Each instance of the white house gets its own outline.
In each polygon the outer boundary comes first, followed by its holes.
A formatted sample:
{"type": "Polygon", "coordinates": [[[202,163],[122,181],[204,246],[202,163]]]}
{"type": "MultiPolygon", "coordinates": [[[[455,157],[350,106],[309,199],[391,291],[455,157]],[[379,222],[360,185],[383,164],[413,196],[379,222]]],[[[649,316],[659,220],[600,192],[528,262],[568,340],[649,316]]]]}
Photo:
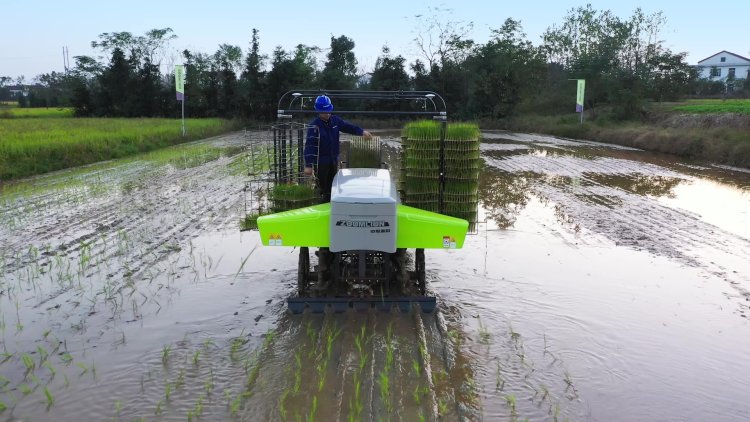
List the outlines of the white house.
{"type": "Polygon", "coordinates": [[[699,70],[699,78],[725,81],[728,79],[750,79],[750,59],[724,50],[698,62],[697,66],[699,70]]]}

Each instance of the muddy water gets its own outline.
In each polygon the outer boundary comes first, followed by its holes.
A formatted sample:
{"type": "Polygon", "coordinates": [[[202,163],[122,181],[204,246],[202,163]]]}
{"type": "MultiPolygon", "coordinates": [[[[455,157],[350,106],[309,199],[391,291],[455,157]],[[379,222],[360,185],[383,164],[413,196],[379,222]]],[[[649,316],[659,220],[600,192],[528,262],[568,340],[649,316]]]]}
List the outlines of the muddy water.
{"type": "MultiPolygon", "coordinates": [[[[439,296],[440,310],[434,314],[360,313],[290,316],[283,303],[296,282],[296,251],[258,246],[257,232],[238,233],[236,227],[244,208],[241,133],[174,149],[174,159],[139,158],[87,167],[4,186],[0,200],[0,297],[2,353],[0,357],[0,420],[496,420],[749,420],[750,378],[748,309],[750,285],[750,173],[679,161],[627,148],[533,135],[492,132],[484,134],[481,225],[462,250],[427,253],[429,287],[439,296]],[[224,150],[223,156],[204,152],[224,150]]],[[[397,150],[386,150],[396,166],[397,150]]]]}

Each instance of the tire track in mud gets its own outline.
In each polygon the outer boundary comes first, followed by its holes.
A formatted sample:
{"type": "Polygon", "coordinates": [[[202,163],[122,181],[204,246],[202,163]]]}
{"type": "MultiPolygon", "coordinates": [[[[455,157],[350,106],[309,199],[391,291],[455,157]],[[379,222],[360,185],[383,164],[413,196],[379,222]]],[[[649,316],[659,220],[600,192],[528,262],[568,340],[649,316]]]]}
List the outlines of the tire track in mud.
{"type": "MultiPolygon", "coordinates": [[[[660,203],[658,197],[669,194],[675,185],[690,182],[696,178],[654,164],[604,156],[592,156],[576,150],[569,152],[547,149],[543,146],[532,143],[527,151],[504,153],[491,148],[482,153],[486,164],[510,175],[531,175],[533,194],[554,204],[559,221],[570,231],[589,231],[605,237],[619,246],[628,247],[667,257],[690,266],[702,268],[712,275],[723,279],[745,299],[750,299],[750,279],[736,270],[740,264],[750,262],[750,241],[704,221],[698,215],[660,203]]],[[[597,242],[586,236],[578,236],[576,240],[586,243],[597,242]]],[[[524,137],[510,138],[520,142],[524,137]]],[[[740,307],[747,307],[747,303],[741,303],[740,307]]],[[[576,145],[566,141],[566,145],[576,145]]]]}

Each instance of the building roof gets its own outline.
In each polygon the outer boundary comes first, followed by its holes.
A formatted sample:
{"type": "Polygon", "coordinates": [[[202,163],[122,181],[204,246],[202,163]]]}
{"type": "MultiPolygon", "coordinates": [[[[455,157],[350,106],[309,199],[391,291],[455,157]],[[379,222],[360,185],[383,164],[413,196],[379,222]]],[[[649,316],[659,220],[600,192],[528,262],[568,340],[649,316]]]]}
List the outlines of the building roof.
{"type": "Polygon", "coordinates": [[[707,60],[723,53],[729,54],[746,61],[750,62],[750,59],[747,58],[737,54],[724,50],[720,52],[712,55],[698,62],[699,64],[707,60]]]}

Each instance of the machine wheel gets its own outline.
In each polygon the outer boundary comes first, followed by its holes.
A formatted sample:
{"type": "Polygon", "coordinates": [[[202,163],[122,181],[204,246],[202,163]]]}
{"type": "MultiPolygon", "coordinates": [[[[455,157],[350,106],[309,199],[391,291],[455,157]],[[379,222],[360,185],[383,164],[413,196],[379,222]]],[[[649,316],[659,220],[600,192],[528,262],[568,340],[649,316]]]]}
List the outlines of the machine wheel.
{"type": "Polygon", "coordinates": [[[309,251],[308,247],[301,247],[299,251],[298,270],[298,296],[304,296],[306,292],[309,283],[310,269],[310,262],[309,251]]]}
{"type": "Polygon", "coordinates": [[[425,260],[425,256],[424,249],[416,249],[415,258],[415,270],[419,292],[423,296],[426,292],[426,281],[425,260]]]}

